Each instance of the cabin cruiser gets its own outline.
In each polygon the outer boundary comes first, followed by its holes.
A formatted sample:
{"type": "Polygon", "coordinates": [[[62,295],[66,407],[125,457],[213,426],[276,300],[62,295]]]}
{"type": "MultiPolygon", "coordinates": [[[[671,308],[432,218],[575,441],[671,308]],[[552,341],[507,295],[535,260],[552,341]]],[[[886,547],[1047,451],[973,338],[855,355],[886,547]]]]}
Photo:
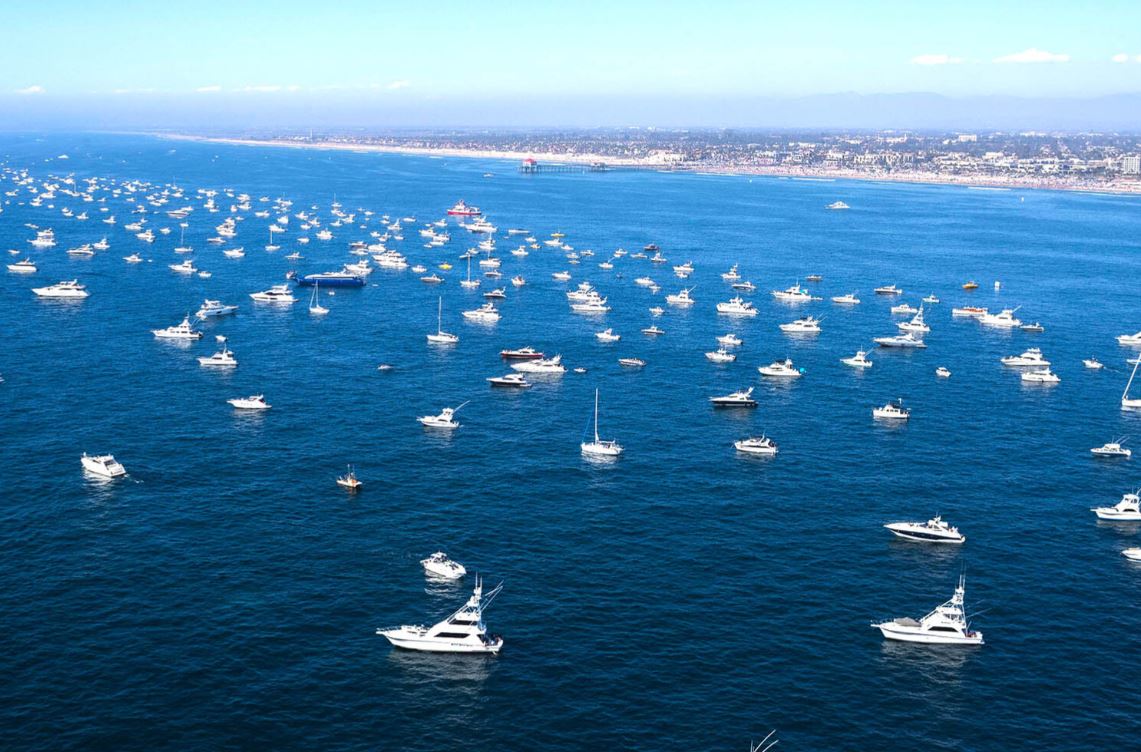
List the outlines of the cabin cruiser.
{"type": "Polygon", "coordinates": [[[129,255],[122,258],[128,263],[141,263],[143,260],[141,256],[137,253],[133,253],[129,255]]]}
{"type": "Polygon", "coordinates": [[[589,281],[585,281],[578,284],[577,288],[565,293],[567,300],[573,302],[583,302],[600,299],[600,295],[594,287],[589,281]]]}
{"type": "Polygon", "coordinates": [[[743,339],[732,333],[728,333],[716,338],[717,342],[724,347],[737,347],[743,345],[743,339]]]}
{"type": "Polygon", "coordinates": [[[735,441],[734,444],[735,449],[739,452],[747,454],[767,456],[773,456],[777,454],[778,450],[777,444],[772,439],[762,435],[761,437],[752,437],[735,441]]]}
{"type": "Polygon", "coordinates": [[[736,282],[731,285],[731,289],[741,291],[752,292],[756,291],[757,287],[753,282],[745,280],[747,281],[736,282]]]}
{"type": "Polygon", "coordinates": [[[620,366],[630,368],[641,368],[645,366],[646,362],[639,358],[620,358],[618,362],[620,366]]]}
{"type": "Polygon", "coordinates": [[[429,284],[438,284],[444,282],[443,278],[438,275],[434,273],[433,274],[420,277],[420,281],[429,284]]]}
{"type": "Polygon", "coordinates": [[[907,303],[904,303],[890,307],[890,313],[894,315],[910,315],[918,313],[918,309],[907,303]]]}
{"type": "Polygon", "coordinates": [[[594,433],[592,441],[584,441],[580,443],[580,450],[583,455],[598,457],[617,457],[625,450],[617,441],[600,439],[598,428],[599,400],[599,392],[596,388],[594,411],[594,433]]]}
{"type": "Polygon", "coordinates": [[[544,358],[544,353],[538,351],[532,347],[527,346],[522,348],[512,349],[505,349],[500,352],[500,357],[509,360],[536,360],[544,358]]]}
{"type": "Polygon", "coordinates": [[[524,360],[511,365],[512,369],[523,373],[544,374],[562,374],[566,372],[566,368],[561,362],[561,355],[556,355],[548,359],[524,360]]]}
{"type": "Polygon", "coordinates": [[[249,294],[254,301],[280,304],[291,304],[297,301],[292,294],[291,288],[285,284],[272,286],[269,290],[249,294]]]}
{"type": "Polygon", "coordinates": [[[792,303],[806,302],[814,300],[813,296],[804,288],[800,285],[796,284],[784,290],[772,290],[771,293],[773,297],[784,302],[794,302],[792,303]]]}
{"type": "Polygon", "coordinates": [[[1100,457],[1119,457],[1130,458],[1132,453],[1130,449],[1124,448],[1120,445],[1125,436],[1113,442],[1109,442],[1100,447],[1093,448],[1090,450],[1093,455],[1100,457]]]}
{"type": "Polygon", "coordinates": [[[364,485],[357,477],[353,466],[348,465],[346,475],[336,477],[336,484],[354,493],[364,485]]]}
{"type": "Polygon", "coordinates": [[[952,317],[980,318],[988,314],[988,310],[986,307],[968,306],[952,308],[952,317]]]}
{"type": "Polygon", "coordinates": [[[1095,358],[1091,357],[1092,358],[1084,359],[1083,362],[1085,368],[1093,370],[1100,370],[1104,368],[1104,364],[1099,361],[1095,358]]]}
{"type": "Polygon", "coordinates": [[[199,365],[205,367],[236,367],[239,363],[224,343],[222,350],[217,352],[210,356],[206,357],[198,357],[199,365]]]}
{"type": "Polygon", "coordinates": [[[608,343],[617,342],[621,340],[621,335],[614,334],[612,328],[608,328],[595,334],[595,338],[601,342],[608,343]]]}
{"type": "Polygon", "coordinates": [[[982,315],[979,319],[980,324],[991,327],[1011,329],[1016,328],[1022,325],[1022,321],[1014,317],[1015,309],[1004,309],[996,314],[989,313],[982,315]]]}
{"type": "Polygon", "coordinates": [[[532,385],[527,381],[522,373],[511,373],[503,376],[489,377],[486,379],[492,387],[511,388],[528,388],[532,385]]]}
{"type": "Polygon", "coordinates": [[[936,369],[935,373],[937,377],[942,378],[948,378],[951,376],[951,372],[947,367],[941,366],[936,369]]]}
{"type": "Polygon", "coordinates": [[[461,199],[451,208],[447,210],[447,215],[458,216],[480,216],[482,213],[478,207],[468,205],[461,199]]]}
{"type": "Polygon", "coordinates": [[[962,285],[962,289],[968,291],[974,290],[979,288],[979,284],[974,280],[970,280],[962,285]]]}
{"type": "Polygon", "coordinates": [[[922,302],[926,304],[936,304],[940,303],[940,299],[932,293],[922,298],[922,302]]]}
{"type": "Polygon", "coordinates": [[[1136,492],[1124,494],[1121,500],[1115,505],[1111,507],[1099,507],[1091,509],[1099,519],[1113,521],[1141,521],[1141,500],[1136,492]]]}
{"type": "Polygon", "coordinates": [[[525,285],[526,281],[524,277],[520,275],[517,275],[511,278],[511,284],[515,287],[521,287],[525,285]]]}
{"type": "Polygon", "coordinates": [[[54,285],[48,287],[38,288],[33,288],[33,293],[39,297],[50,298],[87,298],[89,294],[84,285],[80,284],[76,279],[71,281],[62,281],[54,285]]]}
{"type": "Polygon", "coordinates": [[[1116,337],[1118,344],[1124,346],[1141,346],[1141,332],[1130,335],[1120,335],[1116,337]]]}
{"type": "Polygon", "coordinates": [[[1050,366],[1051,362],[1044,358],[1039,348],[1030,348],[1017,356],[1007,356],[1000,359],[1000,361],[1004,366],[1015,367],[1036,367],[1041,368],[1050,366]]]}
{"type": "Polygon", "coordinates": [[[844,202],[838,200],[828,205],[826,208],[830,210],[845,210],[850,209],[850,206],[844,202]]]}
{"type": "Polygon", "coordinates": [[[243,398],[234,398],[226,401],[236,409],[251,410],[263,410],[272,407],[266,402],[264,395],[258,394],[243,398]]]}
{"type": "Polygon", "coordinates": [[[727,302],[719,302],[716,306],[717,314],[736,316],[745,316],[752,317],[757,315],[758,311],[754,305],[750,302],[745,300],[738,295],[727,302]]]}
{"type": "Polygon", "coordinates": [[[921,349],[927,347],[924,341],[910,332],[908,332],[902,335],[874,338],[874,342],[881,347],[921,349]]]}
{"type": "Polygon", "coordinates": [[[48,248],[56,246],[56,242],[53,230],[49,228],[37,231],[36,237],[28,242],[36,248],[48,248]]]}
{"type": "Polygon", "coordinates": [[[717,363],[730,363],[735,361],[737,357],[735,354],[729,352],[722,347],[715,351],[707,352],[705,353],[705,357],[711,361],[717,363]]]}
{"type": "Polygon", "coordinates": [[[889,403],[881,407],[873,408],[873,416],[875,419],[898,420],[909,420],[911,409],[903,407],[902,400],[898,400],[894,403],[889,403]]]}
{"type": "Polygon", "coordinates": [[[234,305],[227,305],[217,300],[206,299],[200,309],[196,312],[195,316],[200,320],[232,314],[237,311],[238,306],[234,305]]]}
{"type": "Polygon", "coordinates": [[[641,329],[641,333],[650,336],[658,336],[664,334],[666,331],[662,329],[655,325],[650,325],[652,326],[641,329]]]}
{"type": "Polygon", "coordinates": [[[168,339],[191,340],[196,340],[202,337],[202,332],[194,330],[190,322],[189,316],[186,316],[179,324],[162,329],[152,330],[153,335],[157,338],[168,339]]]}
{"type": "Polygon", "coordinates": [[[37,272],[37,267],[28,257],[23,260],[12,264],[8,264],[7,268],[9,272],[18,273],[33,273],[37,272]]]}
{"type": "Polygon", "coordinates": [[[758,371],[762,376],[778,378],[798,378],[803,375],[803,369],[795,368],[791,359],[786,359],[782,361],[776,361],[766,366],[758,367],[758,371]]]}
{"type": "Polygon", "coordinates": [[[864,369],[872,367],[873,362],[867,358],[867,352],[863,350],[859,350],[851,357],[841,359],[842,363],[851,367],[864,369]]]}
{"type": "Polygon", "coordinates": [[[501,317],[494,305],[494,303],[488,302],[476,309],[465,311],[462,314],[466,319],[482,323],[496,323],[501,317]]]}
{"type": "Polygon", "coordinates": [[[223,255],[229,258],[235,259],[244,257],[245,253],[243,248],[231,248],[223,251],[223,255]]]}
{"type": "Polygon", "coordinates": [[[785,333],[792,334],[818,334],[821,330],[818,319],[810,315],[792,322],[779,325],[780,330],[785,333]]]}
{"type": "Polygon", "coordinates": [[[1054,384],[1060,383],[1060,377],[1047,368],[1042,368],[1021,373],[1020,378],[1022,382],[1029,383],[1054,384]]]}
{"type": "Polygon", "coordinates": [[[904,291],[892,283],[891,285],[881,286],[874,289],[874,293],[878,295],[901,295],[904,291]]]}
{"type": "Polygon", "coordinates": [[[468,403],[466,402],[455,408],[446,407],[437,415],[422,416],[417,419],[422,425],[429,428],[448,429],[455,429],[461,426],[454,418],[454,414],[460,409],[468,403]]]}
{"type": "Polygon", "coordinates": [[[1034,322],[1029,324],[1023,324],[1018,328],[1022,331],[1030,333],[1043,333],[1046,329],[1038,322],[1034,322]]]}
{"type": "Polygon", "coordinates": [[[197,272],[199,270],[194,265],[191,259],[187,258],[183,262],[176,264],[169,264],[168,267],[171,271],[182,274],[192,274],[197,272]]]}
{"type": "Polygon", "coordinates": [[[569,271],[562,271],[551,274],[553,280],[560,281],[568,281],[571,279],[571,275],[569,271]]]}
{"type": "Polygon", "coordinates": [[[930,326],[925,323],[922,305],[910,321],[897,323],[897,327],[902,331],[919,333],[922,334],[931,332],[930,326]]]}
{"type": "Polygon", "coordinates": [[[124,476],[128,473],[121,463],[115,460],[114,456],[110,454],[104,455],[89,455],[84,452],[81,458],[81,463],[85,471],[97,475],[108,478],[114,478],[124,476]]]}
{"type": "Polygon", "coordinates": [[[674,265],[673,270],[678,277],[686,278],[694,272],[694,268],[691,261],[687,261],[680,265],[674,265]]]}
{"type": "Polygon", "coordinates": [[[607,298],[596,298],[587,302],[571,303],[571,310],[576,313],[587,314],[603,314],[610,311],[611,307],[606,304],[607,298]]]}
{"type": "Polygon", "coordinates": [[[854,292],[846,294],[832,297],[831,300],[834,303],[844,305],[855,305],[861,302],[854,292]]]}
{"type": "Polygon", "coordinates": [[[463,565],[449,558],[446,553],[439,551],[420,561],[427,574],[446,579],[460,579],[468,572],[463,565]]]}
{"type": "Polygon", "coordinates": [[[497,654],[502,648],[503,638],[497,635],[488,635],[482,618],[483,612],[502,590],[502,583],[483,596],[481,579],[477,575],[473,594],[464,606],[448,617],[431,627],[420,625],[408,625],[378,629],[377,634],[383,636],[395,647],[410,650],[450,653],[484,653],[497,654]]]}
{"type": "Polygon", "coordinates": [[[758,402],[750,397],[754,389],[750,386],[747,390],[739,391],[723,396],[718,396],[709,398],[713,406],[719,408],[736,408],[740,407],[749,408],[753,408],[757,407],[758,402]]]}
{"type": "Polygon", "coordinates": [[[728,272],[721,274],[722,280],[729,282],[738,281],[741,277],[738,271],[738,264],[733,264],[728,272]]]}
{"type": "Polygon", "coordinates": [[[634,284],[638,286],[645,287],[650,287],[655,285],[654,281],[650,277],[645,276],[639,277],[634,280],[634,284]]]}
{"type": "Polygon", "coordinates": [[[952,599],[942,604],[918,621],[911,618],[899,618],[871,625],[880,630],[885,638],[900,641],[933,644],[983,645],[983,633],[971,630],[964,611],[965,577],[961,575],[952,599]]]}
{"type": "Polygon", "coordinates": [[[666,300],[667,304],[684,307],[694,305],[696,301],[689,295],[693,288],[683,288],[680,292],[666,296],[666,300]]]}
{"type": "Polygon", "coordinates": [[[913,541],[939,543],[950,543],[961,544],[966,540],[956,527],[950,525],[942,519],[940,515],[936,515],[935,517],[925,522],[897,522],[885,524],[884,527],[900,538],[913,541]]]}

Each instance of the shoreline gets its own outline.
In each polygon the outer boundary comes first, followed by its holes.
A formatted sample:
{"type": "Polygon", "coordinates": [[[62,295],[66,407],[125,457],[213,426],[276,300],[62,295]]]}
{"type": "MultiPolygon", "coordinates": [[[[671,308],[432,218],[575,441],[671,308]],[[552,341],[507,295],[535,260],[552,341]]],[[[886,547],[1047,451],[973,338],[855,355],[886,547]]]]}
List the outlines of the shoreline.
{"type": "Polygon", "coordinates": [[[1043,190],[1119,196],[1141,196],[1141,180],[1096,184],[1041,178],[959,176],[925,172],[872,173],[846,169],[832,169],[805,167],[791,168],[774,166],[679,164],[662,159],[616,158],[604,155],[587,153],[566,154],[452,147],[430,147],[332,142],[300,142],[283,140],[201,136],[182,134],[146,133],[160,139],[241,146],[251,146],[438,157],[499,160],[521,162],[528,158],[555,164],[587,165],[602,162],[608,166],[720,176],[753,177],[766,177],[820,181],[843,180],[924,185],[939,185],[992,190],[1043,190]]]}

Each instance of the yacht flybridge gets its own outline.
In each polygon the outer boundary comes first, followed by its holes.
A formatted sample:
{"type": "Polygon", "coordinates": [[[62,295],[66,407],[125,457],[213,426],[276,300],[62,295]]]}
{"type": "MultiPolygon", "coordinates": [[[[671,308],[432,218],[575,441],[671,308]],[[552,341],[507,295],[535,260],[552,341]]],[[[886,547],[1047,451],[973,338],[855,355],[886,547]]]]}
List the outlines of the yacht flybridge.
{"type": "Polygon", "coordinates": [[[1117,504],[1111,507],[1104,507],[1090,508],[1099,519],[1110,521],[1141,521],[1141,499],[1136,491],[1130,493],[1126,493],[1117,504]]]}
{"type": "Polygon", "coordinates": [[[711,397],[710,401],[714,407],[721,408],[753,408],[757,407],[758,402],[750,397],[754,389],[750,386],[748,389],[736,392],[723,396],[711,397]]]}
{"type": "Polygon", "coordinates": [[[239,308],[235,305],[227,305],[218,300],[206,299],[201,307],[195,314],[196,318],[202,320],[232,314],[239,308]]]}
{"type": "Polygon", "coordinates": [[[817,334],[821,332],[820,320],[810,315],[809,315],[795,321],[779,325],[780,330],[787,334],[817,334]]]}
{"type": "Polygon", "coordinates": [[[223,349],[210,356],[206,356],[198,357],[199,365],[205,367],[236,367],[238,362],[226,345],[223,343],[223,349]]]}
{"type": "Polygon", "coordinates": [[[957,527],[952,526],[942,519],[940,515],[936,515],[935,517],[925,522],[894,522],[883,526],[901,539],[921,542],[962,544],[967,539],[960,533],[957,527]]]}
{"type": "Polygon", "coordinates": [[[191,340],[195,340],[199,339],[203,336],[201,331],[194,330],[190,322],[189,314],[179,324],[162,329],[152,330],[152,334],[157,338],[164,339],[191,340]]]}
{"type": "Polygon", "coordinates": [[[820,298],[814,298],[808,291],[798,283],[784,290],[772,290],[771,295],[779,301],[797,303],[818,300],[820,298]]]}
{"type": "Polygon", "coordinates": [[[85,286],[81,284],[76,280],[62,281],[58,283],[47,287],[39,288],[33,288],[33,293],[39,297],[48,298],[64,298],[79,299],[88,297],[90,293],[86,290],[85,286]]]}
{"type": "Polygon", "coordinates": [[[758,313],[758,309],[750,302],[738,296],[736,296],[729,301],[725,302],[719,302],[716,307],[717,313],[723,315],[755,317],[758,313]]]}
{"type": "Polygon", "coordinates": [[[1004,309],[997,314],[987,313],[979,317],[980,324],[990,327],[1011,329],[1021,327],[1022,321],[1013,315],[1018,309],[1014,309],[1004,309]]]}
{"type": "Polygon", "coordinates": [[[485,595],[482,588],[482,579],[477,575],[473,593],[465,605],[448,617],[431,627],[420,625],[409,625],[378,629],[377,634],[383,636],[395,647],[410,650],[451,653],[498,653],[503,646],[503,638],[497,635],[488,635],[482,618],[483,612],[503,589],[502,582],[485,595]]]}
{"type": "Polygon", "coordinates": [[[593,441],[583,441],[580,445],[581,453],[586,456],[603,457],[617,457],[625,450],[616,440],[606,440],[600,439],[598,428],[599,390],[596,388],[594,411],[594,430],[593,441]]]}
{"type": "Polygon", "coordinates": [[[965,577],[961,575],[952,599],[940,605],[918,621],[905,617],[870,625],[879,629],[885,638],[899,641],[934,644],[983,645],[983,633],[971,629],[964,610],[965,577]]]}

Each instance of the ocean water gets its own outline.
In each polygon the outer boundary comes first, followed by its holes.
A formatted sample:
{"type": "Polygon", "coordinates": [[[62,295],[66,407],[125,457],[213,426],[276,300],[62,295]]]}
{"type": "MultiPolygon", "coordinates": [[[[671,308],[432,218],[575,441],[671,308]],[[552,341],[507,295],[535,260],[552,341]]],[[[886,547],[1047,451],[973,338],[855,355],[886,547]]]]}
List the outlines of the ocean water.
{"type": "Polygon", "coordinates": [[[281,281],[286,270],[336,270],[380,220],[298,247],[296,218],[276,254],[263,251],[268,220],[247,216],[235,240],[249,255],[232,261],[204,242],[229,209],[209,215],[196,197],[186,236],[209,280],[172,274],[178,221],[152,218],[176,231],[148,246],[123,229],[131,207],[121,197],[84,205],[66,197],[32,208],[26,191],[1,199],[0,244],[36,259],[38,275],[1,275],[0,442],[0,722],[8,749],[214,749],[742,750],[775,728],[785,749],[1121,750],[1137,744],[1133,694],[1141,677],[1141,569],[1119,553],[1141,543],[1141,526],[1097,523],[1090,510],[1141,484],[1138,460],[1096,461],[1087,450],[1124,434],[1141,443],[1141,417],[1118,409],[1131,355],[1113,337],[1141,329],[1134,282],[1141,277],[1141,199],[1109,196],[634,172],[522,176],[507,162],[215,145],[123,136],[2,137],[0,159],[39,178],[68,175],[237,192],[288,200],[329,220],[330,202],[419,219],[394,246],[417,264],[454,263],[442,287],[423,285],[412,272],[375,271],[366,288],[327,296],[328,317],[255,305],[247,295],[281,281]],[[448,248],[425,250],[416,230],[462,198],[483,208],[500,228],[523,227],[597,253],[575,267],[546,245],[523,260],[504,253],[502,284],[522,273],[530,284],[507,292],[498,326],[468,325],[459,314],[483,300],[458,286],[467,234],[454,226],[448,248]],[[417,561],[440,547],[504,590],[485,618],[507,643],[498,658],[399,653],[373,632],[378,626],[435,621],[463,603],[471,586],[428,583],[417,561]],[[985,647],[962,649],[888,644],[869,622],[925,612],[949,597],[961,572],[985,647]],[[876,285],[898,283],[911,303],[935,292],[926,351],[872,353],[876,366],[861,374],[838,361],[896,328],[876,285]],[[530,344],[585,369],[516,393],[489,389],[484,378],[508,372],[498,350],[530,344]],[[208,296],[240,305],[237,316],[204,324],[207,338],[186,348],[154,340],[149,330],[175,324],[208,296]],[[941,513],[969,537],[964,547],[937,548],[894,541],[881,524],[941,513]],[[1046,333],[995,332],[949,316],[958,304],[1014,307],[1046,333]],[[718,276],[734,262],[758,286],[756,319],[732,322],[713,311],[731,293],[718,276]],[[552,271],[594,282],[615,308],[601,319],[571,314],[552,271]],[[577,450],[599,388],[602,432],[627,447],[617,463],[586,463],[577,450]],[[1039,345],[1063,382],[1030,389],[997,358],[1039,345]],[[80,452],[114,452],[131,477],[107,485],[83,477],[80,452]],[[659,339],[641,336],[652,306],[683,285],[694,286],[695,308],[666,310],[659,339]],[[36,300],[29,288],[77,277],[93,294],[79,305],[36,300]],[[824,301],[790,308],[767,295],[815,272],[824,301]],[[193,358],[215,351],[213,335],[224,333],[241,364],[232,374],[199,368],[193,358]],[[467,400],[454,435],[425,432],[414,418],[467,400]],[[737,457],[731,442],[764,431],[781,445],[770,461],[737,457]],[[718,367],[702,356],[726,330],[745,338],[738,362],[718,367]],[[707,397],[754,385],[758,410],[713,411],[707,397]],[[792,384],[760,380],[755,367],[789,355],[806,374],[792,384]],[[655,241],[671,264],[620,258],[611,272],[596,267],[617,247],[633,250],[655,241]],[[900,396],[915,411],[906,426],[876,425],[870,409],[900,396]],[[819,337],[791,340],[776,328],[808,311],[824,318],[819,337]],[[439,295],[457,347],[428,348],[439,295]],[[236,414],[225,400],[262,391],[274,408],[261,415],[236,414]],[[69,259],[64,250],[107,234],[113,247],[90,260],[69,259]],[[25,222],[56,229],[59,246],[35,252],[25,222]],[[348,496],[332,480],[352,462],[366,487],[348,496]],[[826,298],[854,289],[865,302],[845,310],[826,298]],[[684,284],[668,268],[687,259],[698,269],[684,284]],[[624,339],[601,346],[592,334],[611,325],[624,339]],[[632,283],[646,273],[663,286],[658,297],[632,283]],[[644,357],[645,370],[621,370],[620,356],[644,357]],[[62,206],[90,212],[87,223],[61,217],[62,206]],[[98,224],[100,205],[120,219],[115,227],[98,224]],[[1108,365],[1099,373],[1081,367],[1091,354],[1108,365]],[[150,262],[130,266],[121,257],[138,250],[150,262]],[[825,211],[838,198],[852,210],[825,211]]]}

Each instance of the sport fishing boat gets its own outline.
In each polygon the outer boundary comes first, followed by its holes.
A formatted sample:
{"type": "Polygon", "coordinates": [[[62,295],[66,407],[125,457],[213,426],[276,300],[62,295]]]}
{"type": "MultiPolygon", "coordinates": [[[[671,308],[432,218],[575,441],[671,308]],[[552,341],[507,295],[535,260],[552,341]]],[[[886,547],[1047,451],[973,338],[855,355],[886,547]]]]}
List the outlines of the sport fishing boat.
{"type": "Polygon", "coordinates": [[[1009,329],[1017,328],[1022,325],[1022,321],[1016,318],[1014,314],[1018,309],[1004,309],[996,314],[987,313],[979,317],[979,322],[984,326],[1009,329]]]}
{"type": "Polygon", "coordinates": [[[918,309],[908,303],[903,303],[901,304],[892,306],[890,309],[890,313],[894,315],[910,315],[918,313],[918,309]]]}
{"type": "Polygon", "coordinates": [[[601,342],[608,343],[613,343],[621,340],[621,335],[615,334],[612,328],[608,328],[594,334],[595,338],[601,342]]]}
{"type": "Polygon", "coordinates": [[[33,288],[33,293],[39,297],[48,298],[67,298],[78,299],[88,297],[90,293],[86,290],[85,286],[81,284],[76,280],[70,281],[63,281],[51,286],[40,288],[33,288]]]}
{"type": "Polygon", "coordinates": [[[831,297],[831,302],[842,305],[856,305],[861,303],[855,292],[831,297]]]}
{"type": "Polygon", "coordinates": [[[188,258],[177,264],[169,264],[168,267],[171,271],[182,274],[187,274],[187,275],[196,273],[199,270],[194,265],[192,259],[188,258]]]}
{"type": "Polygon", "coordinates": [[[580,443],[580,447],[582,455],[601,457],[617,457],[625,450],[616,440],[602,440],[599,435],[598,428],[599,398],[599,390],[596,388],[594,411],[594,434],[593,441],[584,441],[580,443]]]}
{"type": "Polygon", "coordinates": [[[908,332],[902,335],[874,338],[874,342],[881,347],[894,348],[900,348],[921,349],[927,347],[924,341],[916,336],[912,332],[908,332]]]}
{"type": "Polygon", "coordinates": [[[737,347],[743,345],[743,340],[733,333],[729,333],[717,337],[716,339],[719,344],[724,347],[737,347]]]}
{"type": "Polygon", "coordinates": [[[263,410],[272,407],[266,402],[264,395],[258,394],[243,398],[233,398],[226,401],[236,409],[249,410],[263,410]]]}
{"type": "Polygon", "coordinates": [[[1141,521],[1141,499],[1136,491],[1122,495],[1122,499],[1115,505],[1111,507],[1099,507],[1091,509],[1099,519],[1111,521],[1141,521]]]}
{"type": "Polygon", "coordinates": [[[771,295],[776,299],[785,302],[798,303],[811,301],[815,299],[808,291],[799,284],[796,284],[784,290],[772,290],[771,295]]]}
{"type": "Polygon", "coordinates": [[[666,331],[655,325],[650,325],[652,326],[641,329],[641,333],[650,336],[658,336],[663,335],[666,331]]]}
{"type": "Polygon", "coordinates": [[[1021,373],[1020,380],[1025,383],[1048,384],[1056,384],[1061,382],[1060,377],[1048,368],[1042,368],[1021,373]]]}
{"type": "Polygon", "coordinates": [[[461,199],[451,208],[447,210],[447,214],[453,216],[480,216],[482,213],[478,207],[468,205],[461,199]]]}
{"type": "Polygon", "coordinates": [[[863,350],[859,350],[851,357],[841,359],[842,363],[851,367],[863,369],[872,367],[873,362],[867,358],[867,352],[863,350]]]}
{"type": "Polygon", "coordinates": [[[758,405],[757,401],[751,398],[753,388],[749,387],[748,389],[732,393],[728,395],[713,397],[709,398],[713,406],[717,408],[754,408],[758,405]]]}
{"type": "Polygon", "coordinates": [[[618,361],[619,365],[626,368],[641,368],[645,367],[646,363],[643,359],[631,357],[619,358],[618,361]]]}
{"type": "Polygon", "coordinates": [[[206,367],[236,367],[238,362],[226,345],[223,343],[223,349],[210,356],[204,356],[196,358],[201,366],[206,367]]]}
{"type": "Polygon", "coordinates": [[[752,303],[738,296],[737,296],[726,302],[719,302],[716,306],[717,313],[722,315],[741,316],[753,317],[758,315],[758,311],[752,303]]]}
{"type": "Polygon", "coordinates": [[[697,302],[692,298],[690,294],[693,288],[684,288],[677,293],[665,296],[667,304],[677,306],[686,307],[694,305],[697,302]]]}
{"type": "Polygon", "coordinates": [[[104,455],[90,455],[83,453],[81,457],[81,464],[85,471],[97,475],[108,478],[113,478],[125,476],[127,472],[121,463],[115,460],[114,456],[110,454],[104,455]]]}
{"type": "Polygon", "coordinates": [[[984,307],[970,306],[952,308],[952,316],[962,318],[980,318],[988,314],[988,308],[984,307]]]}
{"type": "Polygon", "coordinates": [[[1039,348],[1031,348],[1016,356],[1007,356],[1000,359],[1000,361],[1004,366],[1013,367],[1030,367],[1043,368],[1051,366],[1050,360],[1045,359],[1039,348]]]}
{"type": "Polygon", "coordinates": [[[821,331],[820,320],[810,315],[794,321],[778,325],[780,330],[787,334],[819,334],[821,331]]]}
{"type": "Polygon", "coordinates": [[[911,409],[903,407],[902,398],[896,401],[873,409],[873,416],[875,419],[888,420],[909,420],[911,409]]]}
{"type": "Polygon", "coordinates": [[[776,378],[799,378],[805,373],[803,369],[794,367],[792,360],[787,358],[782,361],[776,361],[766,366],[758,367],[758,371],[762,376],[776,378]]]}
{"type": "Polygon", "coordinates": [[[473,594],[464,606],[448,617],[431,627],[420,625],[408,625],[378,629],[377,634],[383,636],[395,647],[409,650],[450,653],[480,653],[497,654],[502,648],[503,638],[497,635],[488,635],[482,616],[484,612],[503,588],[502,583],[484,595],[482,589],[482,579],[477,575],[473,594]]]}
{"type": "Polygon", "coordinates": [[[923,306],[921,305],[913,318],[906,322],[901,322],[897,323],[897,327],[902,331],[919,333],[920,334],[929,333],[931,330],[930,326],[925,323],[923,306]]]}
{"type": "Polygon", "coordinates": [[[978,289],[979,286],[978,283],[973,280],[969,280],[968,282],[962,285],[962,289],[968,291],[978,289]]]}
{"type": "Polygon", "coordinates": [[[194,329],[190,323],[189,314],[179,324],[162,329],[152,330],[152,334],[157,338],[164,339],[189,340],[195,340],[199,339],[203,336],[202,332],[194,329]]]}
{"type": "Polygon", "coordinates": [[[778,449],[776,442],[763,435],[760,437],[752,437],[740,440],[734,442],[735,449],[739,452],[747,454],[767,456],[776,456],[778,449]]]}
{"type": "Polygon", "coordinates": [[[952,526],[942,519],[940,515],[936,515],[935,517],[925,522],[896,522],[885,524],[884,527],[900,538],[913,541],[936,543],[951,543],[960,544],[965,542],[965,536],[960,533],[957,527],[952,526]]]}
{"type": "Polygon", "coordinates": [[[1083,364],[1085,368],[1093,370],[1099,370],[1104,369],[1105,365],[1095,358],[1091,357],[1083,360],[1083,364]]]}
{"type": "Polygon", "coordinates": [[[449,558],[446,553],[439,551],[420,561],[426,574],[445,579],[459,579],[466,575],[467,571],[462,564],[449,558]]]}
{"type": "Polygon", "coordinates": [[[487,302],[478,308],[471,310],[462,312],[463,317],[471,321],[482,323],[495,323],[502,317],[499,313],[492,302],[487,302]]]}
{"type": "Polygon", "coordinates": [[[874,288],[874,293],[878,295],[901,295],[904,291],[894,284],[882,286],[874,288]]]}
{"type": "Polygon", "coordinates": [[[1090,451],[1093,456],[1114,458],[1118,457],[1129,458],[1132,454],[1131,450],[1122,446],[1122,443],[1126,437],[1122,437],[1112,442],[1109,442],[1099,447],[1092,448],[1090,451]]]}
{"type": "Polygon", "coordinates": [[[227,305],[217,300],[206,299],[201,307],[195,314],[196,318],[203,320],[232,314],[236,312],[239,306],[234,305],[227,305]]]}
{"type": "Polygon", "coordinates": [[[936,369],[935,373],[938,378],[948,378],[952,375],[950,370],[943,366],[941,366],[936,369]]]}
{"type": "Polygon", "coordinates": [[[728,272],[720,274],[723,281],[732,282],[739,280],[741,276],[738,272],[738,264],[733,264],[728,272]]]}
{"type": "Polygon", "coordinates": [[[355,492],[361,488],[363,484],[357,477],[354,469],[352,465],[348,465],[346,475],[336,477],[336,484],[350,491],[355,492]]]}
{"type": "Polygon", "coordinates": [[[437,415],[422,416],[417,418],[418,422],[429,428],[444,429],[455,429],[461,426],[454,418],[454,414],[460,409],[469,403],[466,402],[455,408],[446,407],[442,409],[441,413],[437,415]]]}
{"type": "Polygon", "coordinates": [[[1124,346],[1141,346],[1141,332],[1133,334],[1120,335],[1116,337],[1118,344],[1124,346]]]}
{"type": "Polygon", "coordinates": [[[714,351],[706,352],[705,357],[712,362],[721,364],[734,362],[737,358],[736,354],[731,353],[722,347],[714,351]]]}
{"type": "Polygon", "coordinates": [[[918,621],[911,618],[898,618],[880,623],[873,623],[872,627],[879,629],[885,638],[899,641],[934,644],[983,645],[983,633],[971,630],[964,611],[965,577],[961,575],[952,599],[942,604],[918,621]]]}

